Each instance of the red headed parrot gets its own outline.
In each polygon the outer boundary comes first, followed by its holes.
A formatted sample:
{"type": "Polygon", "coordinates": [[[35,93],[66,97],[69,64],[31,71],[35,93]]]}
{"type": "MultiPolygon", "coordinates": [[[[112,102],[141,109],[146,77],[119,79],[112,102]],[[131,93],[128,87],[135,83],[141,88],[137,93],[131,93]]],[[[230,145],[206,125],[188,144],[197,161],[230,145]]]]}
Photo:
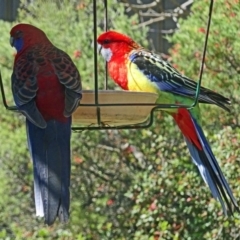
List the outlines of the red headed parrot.
{"type": "MultiPolygon", "coordinates": [[[[181,74],[172,66],[161,58],[161,56],[145,49],[129,37],[121,33],[114,31],[108,31],[101,34],[97,39],[99,50],[103,57],[108,63],[108,72],[112,79],[124,90],[151,92],[159,94],[157,103],[191,105],[195,97],[197,85],[196,82],[181,74]]],[[[201,127],[201,118],[199,104],[190,110],[184,108],[161,109],[172,116],[184,136],[187,145],[193,162],[197,167],[203,179],[210,189],[214,198],[219,200],[225,215],[229,211],[233,214],[233,209],[239,211],[238,205],[213,153],[201,127]]],[[[201,87],[198,102],[201,103],[214,104],[228,111],[229,111],[228,105],[230,104],[230,100],[223,96],[206,88],[201,87]]]]}

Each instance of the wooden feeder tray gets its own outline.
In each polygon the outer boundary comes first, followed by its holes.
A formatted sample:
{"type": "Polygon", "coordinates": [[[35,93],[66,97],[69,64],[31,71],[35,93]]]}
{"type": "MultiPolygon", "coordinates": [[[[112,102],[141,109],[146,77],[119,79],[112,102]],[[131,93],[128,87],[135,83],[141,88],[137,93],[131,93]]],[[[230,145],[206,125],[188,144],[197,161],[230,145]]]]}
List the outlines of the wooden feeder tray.
{"type": "Polygon", "coordinates": [[[134,106],[130,104],[155,104],[157,99],[158,95],[154,93],[144,92],[125,91],[105,90],[98,90],[98,104],[128,104],[130,105],[118,106],[84,106],[84,104],[95,104],[95,91],[88,90],[84,90],[82,93],[83,95],[79,106],[73,115],[73,124],[86,125],[98,125],[98,119],[97,108],[99,108],[100,123],[104,125],[115,126],[127,125],[136,124],[142,123],[146,121],[154,105],[149,106],[145,105],[140,105],[134,106]]]}

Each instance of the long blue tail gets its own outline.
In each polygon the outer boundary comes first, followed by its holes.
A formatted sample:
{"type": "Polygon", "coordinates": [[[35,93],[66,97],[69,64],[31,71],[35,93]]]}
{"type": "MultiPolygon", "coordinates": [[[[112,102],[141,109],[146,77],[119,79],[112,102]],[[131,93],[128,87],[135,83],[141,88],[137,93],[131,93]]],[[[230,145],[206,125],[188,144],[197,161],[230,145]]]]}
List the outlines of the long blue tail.
{"type": "Polygon", "coordinates": [[[235,210],[239,212],[239,207],[227,182],[211,149],[209,144],[201,128],[195,119],[192,116],[192,120],[200,143],[202,147],[202,150],[199,150],[195,145],[185,138],[188,147],[193,161],[198,168],[201,175],[205,182],[209,187],[212,193],[213,197],[219,200],[221,204],[225,216],[229,210],[231,215],[235,210]]]}
{"type": "Polygon", "coordinates": [[[71,118],[68,118],[68,123],[62,123],[55,120],[51,120],[47,122],[47,127],[42,129],[36,126],[28,120],[26,120],[28,138],[28,142],[33,161],[34,169],[34,190],[36,210],[36,215],[45,218],[45,224],[52,225],[58,215],[61,222],[66,222],[69,217],[70,193],[69,194],[70,176],[70,148],[71,126],[71,118]]]}

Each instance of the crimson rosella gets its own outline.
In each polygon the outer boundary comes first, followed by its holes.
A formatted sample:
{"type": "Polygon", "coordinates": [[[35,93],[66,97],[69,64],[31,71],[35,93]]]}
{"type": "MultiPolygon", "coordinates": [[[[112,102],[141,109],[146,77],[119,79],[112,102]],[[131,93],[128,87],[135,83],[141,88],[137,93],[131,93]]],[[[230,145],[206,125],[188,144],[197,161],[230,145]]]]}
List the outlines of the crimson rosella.
{"type": "Polygon", "coordinates": [[[80,75],[75,65],[67,54],[53,45],[43,31],[29,24],[18,24],[11,29],[10,34],[10,44],[15,47],[17,51],[15,58],[12,76],[12,90],[15,103],[18,109],[26,118],[26,125],[29,149],[33,160],[34,174],[34,191],[36,210],[36,215],[45,218],[45,224],[52,225],[58,215],[61,222],[66,222],[69,217],[70,193],[69,194],[70,176],[70,148],[71,126],[71,115],[77,107],[82,96],[81,91],[81,83],[80,75]]]}
{"type": "MultiPolygon", "coordinates": [[[[172,66],[158,55],[145,49],[135,42],[130,37],[115,31],[107,31],[99,36],[97,40],[98,44],[99,50],[103,57],[108,63],[108,71],[112,79],[124,90],[152,92],[159,94],[158,103],[191,105],[195,96],[197,84],[187,77],[182,75],[172,66]]],[[[197,166],[202,177],[205,182],[209,187],[214,197],[220,201],[224,213],[227,214],[227,209],[233,215],[232,205],[238,211],[238,205],[228,184],[220,168],[201,127],[201,117],[198,103],[197,106],[189,110],[185,108],[181,108],[161,109],[172,116],[184,136],[185,140],[190,152],[193,163],[197,166]]],[[[198,102],[203,103],[214,104],[226,110],[230,110],[225,106],[230,104],[230,100],[221,95],[201,86],[198,102]]]]}

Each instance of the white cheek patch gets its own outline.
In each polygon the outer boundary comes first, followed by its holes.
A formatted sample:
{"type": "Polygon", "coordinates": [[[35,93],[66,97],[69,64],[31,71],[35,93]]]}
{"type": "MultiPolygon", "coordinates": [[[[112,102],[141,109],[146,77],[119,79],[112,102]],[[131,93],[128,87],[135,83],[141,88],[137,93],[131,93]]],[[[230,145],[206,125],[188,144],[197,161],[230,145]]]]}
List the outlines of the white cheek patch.
{"type": "Polygon", "coordinates": [[[108,62],[110,61],[112,56],[112,52],[110,48],[104,48],[102,47],[100,51],[104,59],[108,62]]]}

